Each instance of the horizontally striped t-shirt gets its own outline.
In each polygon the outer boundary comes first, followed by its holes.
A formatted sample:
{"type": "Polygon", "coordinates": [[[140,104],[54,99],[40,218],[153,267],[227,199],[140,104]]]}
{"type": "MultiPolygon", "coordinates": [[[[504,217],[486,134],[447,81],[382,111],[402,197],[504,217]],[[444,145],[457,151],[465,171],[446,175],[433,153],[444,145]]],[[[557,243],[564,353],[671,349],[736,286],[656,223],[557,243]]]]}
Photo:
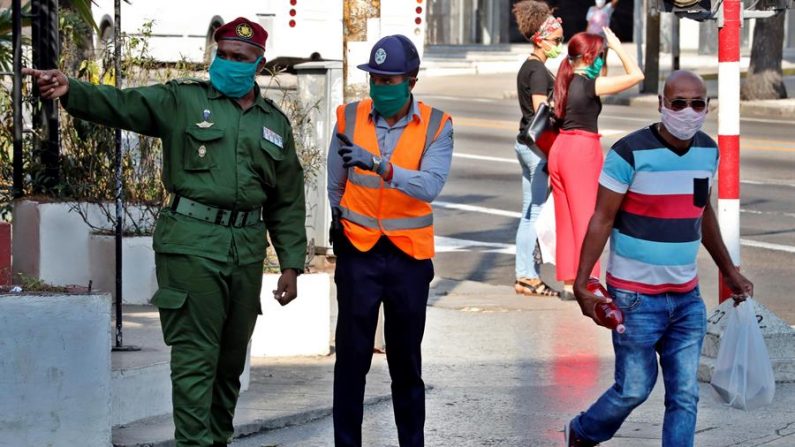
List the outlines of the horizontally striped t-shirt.
{"type": "Polygon", "coordinates": [[[708,203],[718,164],[719,155],[717,144],[703,132],[696,133],[690,148],[686,152],[678,153],[663,140],[655,125],[631,133],[614,144],[606,157],[599,182],[601,186],[625,195],[621,207],[616,216],[611,236],[607,283],[613,287],[648,294],[690,291],[698,285],[696,258],[701,242],[701,225],[704,208],[708,203]]]}

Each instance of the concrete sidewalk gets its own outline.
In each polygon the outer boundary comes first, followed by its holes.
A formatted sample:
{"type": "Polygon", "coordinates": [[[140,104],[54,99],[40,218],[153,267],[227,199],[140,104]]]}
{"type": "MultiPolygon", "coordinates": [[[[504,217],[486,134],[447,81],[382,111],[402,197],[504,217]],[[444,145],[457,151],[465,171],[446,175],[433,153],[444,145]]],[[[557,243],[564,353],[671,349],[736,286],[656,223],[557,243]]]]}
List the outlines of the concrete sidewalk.
{"type": "MultiPolygon", "coordinates": [[[[435,394],[475,391],[492,382],[491,394],[509,393],[514,383],[540,391],[523,398],[527,408],[493,408],[496,413],[526,412],[528,433],[537,433],[537,445],[562,445],[558,431],[561,424],[602,392],[612,381],[612,351],[609,332],[580,316],[576,303],[550,299],[515,296],[512,287],[465,281],[451,281],[437,278],[433,283],[424,348],[426,382],[435,394]],[[507,370],[501,364],[512,365],[507,377],[498,377],[507,370]]],[[[315,358],[254,359],[250,390],[242,394],[235,421],[237,435],[241,436],[302,424],[330,416],[334,356],[315,358]]],[[[728,408],[716,399],[709,385],[703,384],[696,445],[713,446],[795,446],[795,384],[778,384],[775,402],[770,406],[750,414],[728,408]]],[[[649,401],[635,411],[614,440],[604,445],[619,447],[638,447],[659,445],[664,395],[659,382],[649,401]]],[[[114,446],[172,446],[173,426],[168,415],[114,429],[114,446]]],[[[389,399],[389,379],[384,356],[375,355],[367,386],[368,405],[389,399]]],[[[439,411],[429,411],[429,426],[461,425],[464,421],[441,421],[439,411]]],[[[428,445],[446,445],[443,432],[434,432],[428,445]]],[[[149,319],[147,325],[152,332],[159,330],[156,319],[149,319]]],[[[472,439],[470,445],[483,445],[472,439]]]]}

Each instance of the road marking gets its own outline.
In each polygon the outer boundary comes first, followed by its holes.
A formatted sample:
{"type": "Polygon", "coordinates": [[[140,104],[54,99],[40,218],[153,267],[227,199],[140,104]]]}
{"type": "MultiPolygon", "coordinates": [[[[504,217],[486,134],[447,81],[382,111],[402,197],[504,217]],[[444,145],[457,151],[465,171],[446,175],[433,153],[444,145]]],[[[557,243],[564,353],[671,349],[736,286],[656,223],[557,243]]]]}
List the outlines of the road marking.
{"type": "MultiPolygon", "coordinates": [[[[460,158],[503,163],[515,164],[519,164],[518,160],[514,158],[510,158],[496,157],[472,154],[456,152],[454,152],[452,156],[460,158]]],[[[776,181],[765,181],[745,180],[741,180],[741,183],[750,185],[769,186],[779,186],[795,188],[795,184],[776,181]]]]}
{"type": "Polygon", "coordinates": [[[741,117],[741,121],[755,122],[760,123],[785,124],[789,124],[789,125],[793,124],[793,120],[779,120],[773,119],[759,118],[741,117]]]}
{"type": "MultiPolygon", "coordinates": [[[[454,203],[442,201],[434,201],[433,206],[441,208],[494,215],[505,217],[518,218],[522,217],[520,212],[510,211],[472,205],[454,203]]],[[[740,244],[744,246],[759,248],[795,254],[795,246],[784,245],[764,242],[746,239],[740,239],[740,244]]]]}
{"type": "Polygon", "coordinates": [[[778,212],[772,211],[762,211],[756,210],[740,209],[740,212],[743,213],[758,215],[766,215],[779,216],[795,218],[795,213],[778,212]]]}
{"type": "Polygon", "coordinates": [[[476,98],[468,97],[467,98],[461,97],[444,95],[422,94],[417,94],[417,97],[423,99],[432,99],[437,100],[458,101],[475,102],[484,103],[494,103],[501,102],[506,100],[510,100],[513,98],[494,98],[474,97],[476,98]]]}
{"type": "MultiPolygon", "coordinates": [[[[463,97],[446,95],[422,94],[416,96],[426,99],[434,99],[461,102],[499,103],[508,101],[513,102],[517,98],[507,98],[463,97]]],[[[760,123],[781,124],[793,124],[794,120],[747,117],[741,117],[741,121],[760,123]]],[[[657,118],[640,118],[632,116],[625,116],[605,113],[602,116],[609,118],[618,118],[623,120],[649,123],[657,118]]]]}
{"type": "MultiPolygon", "coordinates": [[[[517,130],[517,123],[514,121],[498,120],[467,117],[453,116],[453,119],[456,126],[493,129],[508,130],[517,130]]],[[[599,133],[603,136],[612,136],[629,133],[627,131],[612,129],[602,129],[599,133]]]]}
{"type": "MultiPolygon", "coordinates": [[[[741,137],[741,150],[794,153],[795,148],[791,142],[780,140],[769,140],[754,138],[741,137]]],[[[513,121],[499,120],[454,116],[453,118],[456,126],[487,129],[506,130],[516,130],[516,123],[513,121]]],[[[600,134],[604,137],[614,137],[627,134],[632,130],[606,129],[601,129],[600,134]]],[[[632,120],[628,118],[622,118],[622,120],[632,120]]],[[[637,119],[641,121],[648,122],[647,120],[637,119]]]]}
{"type": "Polygon", "coordinates": [[[515,244],[494,243],[452,238],[441,236],[435,236],[435,249],[437,253],[470,252],[475,251],[483,253],[493,253],[515,255],[516,249],[515,244]]]}
{"type": "Polygon", "coordinates": [[[477,206],[440,201],[434,201],[433,206],[449,209],[453,209],[462,211],[466,211],[506,217],[521,218],[521,213],[517,212],[477,206]]]}
{"type": "Polygon", "coordinates": [[[762,248],[770,250],[791,253],[795,254],[795,246],[791,246],[764,242],[745,239],[740,239],[741,245],[746,246],[758,248],[762,248]]]}
{"type": "Polygon", "coordinates": [[[503,158],[487,156],[477,155],[473,154],[459,153],[454,152],[453,155],[454,157],[477,160],[507,163],[514,164],[519,164],[518,160],[514,158],[503,158]]]}
{"type": "Polygon", "coordinates": [[[745,180],[741,180],[740,183],[745,184],[753,185],[770,186],[778,186],[795,188],[795,183],[789,183],[781,181],[765,181],[745,180]]]}

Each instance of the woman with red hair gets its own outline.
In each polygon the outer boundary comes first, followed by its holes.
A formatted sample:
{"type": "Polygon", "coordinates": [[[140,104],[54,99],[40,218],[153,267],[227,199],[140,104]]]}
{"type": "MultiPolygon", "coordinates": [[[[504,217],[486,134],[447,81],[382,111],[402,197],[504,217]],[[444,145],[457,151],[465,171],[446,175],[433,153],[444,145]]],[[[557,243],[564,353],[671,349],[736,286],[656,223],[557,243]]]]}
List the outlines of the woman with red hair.
{"type": "MultiPolygon", "coordinates": [[[[599,175],[604,161],[598,130],[598,118],[602,109],[601,96],[620,93],[640,83],[645,78],[637,64],[624,50],[619,40],[609,28],[604,28],[605,38],[595,34],[579,33],[572,37],[568,45],[568,58],[561,63],[555,83],[555,112],[561,131],[550,151],[549,169],[555,205],[556,231],[556,275],[558,280],[564,282],[563,299],[574,299],[572,287],[579,261],[580,252],[590,218],[595,208],[599,175]],[[604,67],[606,50],[605,46],[615,52],[622,62],[625,74],[607,77],[600,77],[604,67]]],[[[592,276],[599,277],[600,267],[598,262],[594,267],[592,276]]]]}

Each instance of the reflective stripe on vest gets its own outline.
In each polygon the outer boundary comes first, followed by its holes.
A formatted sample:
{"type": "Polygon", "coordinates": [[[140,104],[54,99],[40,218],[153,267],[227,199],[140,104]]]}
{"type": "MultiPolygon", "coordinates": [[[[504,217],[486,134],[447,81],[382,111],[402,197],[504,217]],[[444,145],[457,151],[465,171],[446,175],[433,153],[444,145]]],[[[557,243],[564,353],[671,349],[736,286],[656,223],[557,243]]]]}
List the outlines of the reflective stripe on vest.
{"type": "Polygon", "coordinates": [[[345,107],[345,125],[344,134],[348,137],[350,141],[353,141],[356,124],[356,120],[357,112],[358,102],[350,102],[345,107]]]}
{"type": "MultiPolygon", "coordinates": [[[[382,185],[382,178],[377,175],[370,175],[362,174],[358,172],[352,168],[348,168],[348,180],[357,185],[373,189],[379,189],[382,185]]],[[[383,186],[387,188],[393,188],[393,186],[384,182],[383,186]]]]}
{"type": "Polygon", "coordinates": [[[340,207],[341,211],[341,217],[364,227],[376,230],[396,231],[397,230],[410,230],[428,227],[433,225],[433,215],[429,214],[424,216],[409,218],[381,219],[380,224],[378,219],[362,215],[344,207],[340,207]]]}

